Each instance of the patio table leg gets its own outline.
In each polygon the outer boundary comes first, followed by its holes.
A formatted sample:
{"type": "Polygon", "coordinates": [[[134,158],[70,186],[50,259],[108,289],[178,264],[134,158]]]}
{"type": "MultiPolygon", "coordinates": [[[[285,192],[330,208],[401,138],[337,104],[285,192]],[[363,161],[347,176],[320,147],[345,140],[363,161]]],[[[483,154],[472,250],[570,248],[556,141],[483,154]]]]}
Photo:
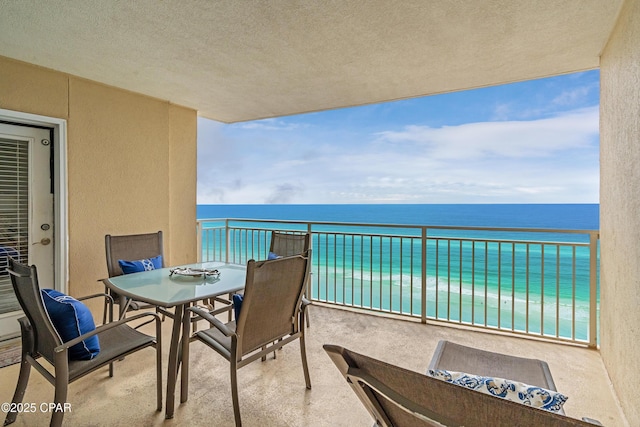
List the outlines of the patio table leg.
{"type": "Polygon", "coordinates": [[[185,312],[182,313],[182,330],[180,367],[181,369],[181,398],[180,402],[183,403],[187,401],[188,397],[189,354],[190,342],[191,321],[189,313],[186,312],[188,305],[183,306],[185,312]]]}
{"type": "Polygon", "coordinates": [[[185,305],[176,306],[173,322],[172,333],[170,345],[168,366],[167,385],[166,419],[173,419],[175,402],[175,391],[178,374],[179,364],[178,356],[182,325],[182,320],[184,316],[185,305]]]}

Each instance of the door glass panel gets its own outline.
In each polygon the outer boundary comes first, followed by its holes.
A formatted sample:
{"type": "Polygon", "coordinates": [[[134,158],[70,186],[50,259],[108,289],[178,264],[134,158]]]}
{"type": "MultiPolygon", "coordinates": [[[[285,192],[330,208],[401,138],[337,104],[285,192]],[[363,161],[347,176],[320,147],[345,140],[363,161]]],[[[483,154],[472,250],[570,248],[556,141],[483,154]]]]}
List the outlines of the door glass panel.
{"type": "Polygon", "coordinates": [[[28,261],[28,239],[29,221],[28,217],[29,201],[29,177],[28,173],[29,159],[29,142],[0,138],[0,314],[12,312],[20,309],[13,291],[10,278],[6,270],[8,266],[8,257],[11,256],[23,262],[28,261]]]}

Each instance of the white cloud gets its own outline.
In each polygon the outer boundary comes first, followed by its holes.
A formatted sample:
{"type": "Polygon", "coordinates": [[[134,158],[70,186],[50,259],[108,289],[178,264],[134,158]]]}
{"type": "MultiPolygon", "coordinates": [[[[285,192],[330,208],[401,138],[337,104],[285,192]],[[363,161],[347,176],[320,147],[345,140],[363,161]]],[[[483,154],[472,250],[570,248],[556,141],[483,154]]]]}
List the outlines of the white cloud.
{"type": "Polygon", "coordinates": [[[598,109],[594,107],[575,111],[551,118],[528,121],[508,121],[473,123],[435,128],[424,126],[409,126],[400,131],[389,131],[380,133],[381,140],[397,144],[409,144],[409,148],[420,150],[435,158],[444,159],[465,159],[492,156],[507,158],[529,157],[546,157],[565,150],[587,147],[598,133],[598,109]]]}
{"type": "Polygon", "coordinates": [[[291,123],[278,119],[265,119],[261,120],[242,123],[234,125],[242,129],[246,129],[268,131],[290,131],[298,129],[301,127],[299,124],[291,123]]]}
{"type": "Polygon", "coordinates": [[[219,124],[199,126],[198,179],[198,204],[227,203],[231,204],[262,203],[598,203],[598,108],[594,107],[570,111],[551,117],[528,121],[481,122],[436,128],[412,125],[396,130],[357,135],[351,130],[341,137],[339,129],[332,129],[333,139],[328,138],[315,127],[294,126],[283,132],[256,132],[256,128],[226,128],[219,124]]]}
{"type": "Polygon", "coordinates": [[[494,109],[493,114],[493,120],[505,120],[513,116],[512,106],[511,105],[507,103],[497,105],[494,109]]]}
{"type": "Polygon", "coordinates": [[[588,97],[591,92],[598,89],[599,85],[594,83],[594,84],[576,87],[568,90],[563,91],[550,102],[555,105],[564,107],[578,105],[584,102],[588,97]]]}

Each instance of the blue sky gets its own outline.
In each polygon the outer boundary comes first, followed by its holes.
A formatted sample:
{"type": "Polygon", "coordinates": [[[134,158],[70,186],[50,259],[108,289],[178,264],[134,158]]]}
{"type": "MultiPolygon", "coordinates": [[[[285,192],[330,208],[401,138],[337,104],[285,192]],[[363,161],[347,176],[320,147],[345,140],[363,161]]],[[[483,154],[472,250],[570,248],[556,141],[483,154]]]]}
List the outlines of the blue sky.
{"type": "Polygon", "coordinates": [[[599,70],[591,71],[512,84],[372,105],[232,124],[224,124],[202,118],[198,118],[198,204],[279,204],[388,203],[599,203],[599,70]]]}

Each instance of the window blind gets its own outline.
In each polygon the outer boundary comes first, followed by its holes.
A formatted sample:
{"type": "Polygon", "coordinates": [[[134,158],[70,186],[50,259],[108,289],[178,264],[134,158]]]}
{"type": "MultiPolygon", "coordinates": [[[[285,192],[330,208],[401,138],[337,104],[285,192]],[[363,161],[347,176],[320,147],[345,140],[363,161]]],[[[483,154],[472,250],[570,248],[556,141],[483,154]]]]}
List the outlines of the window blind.
{"type": "Polygon", "coordinates": [[[20,308],[13,291],[10,278],[7,271],[9,255],[23,262],[28,261],[29,203],[29,175],[28,171],[29,159],[29,141],[23,141],[0,138],[0,314],[19,310],[20,308]]]}

